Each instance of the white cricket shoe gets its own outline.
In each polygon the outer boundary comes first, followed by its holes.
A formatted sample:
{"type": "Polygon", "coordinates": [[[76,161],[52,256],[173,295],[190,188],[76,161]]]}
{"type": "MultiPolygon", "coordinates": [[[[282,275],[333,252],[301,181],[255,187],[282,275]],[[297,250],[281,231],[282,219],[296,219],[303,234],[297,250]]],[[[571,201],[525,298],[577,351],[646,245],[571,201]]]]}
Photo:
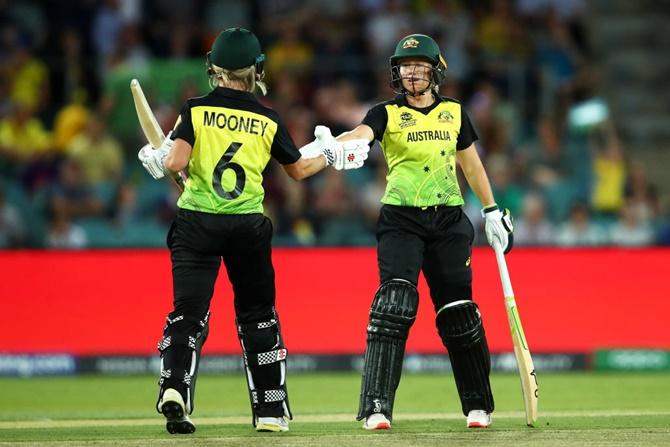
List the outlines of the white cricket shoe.
{"type": "Polygon", "coordinates": [[[256,431],[261,432],[284,432],[289,431],[289,424],[288,420],[284,417],[258,417],[256,423],[256,431]]]}
{"type": "Polygon", "coordinates": [[[489,428],[492,424],[492,420],[491,413],[489,413],[484,410],[471,410],[467,416],[467,428],[489,428]]]}
{"type": "Polygon", "coordinates": [[[381,413],[374,413],[367,417],[362,427],[367,430],[386,430],[391,429],[391,423],[387,417],[381,413]]]}
{"type": "Polygon", "coordinates": [[[159,407],[166,420],[166,428],[169,433],[174,434],[189,434],[195,432],[196,428],[184,410],[185,406],[183,398],[179,392],[172,388],[167,388],[163,394],[159,407]]]}

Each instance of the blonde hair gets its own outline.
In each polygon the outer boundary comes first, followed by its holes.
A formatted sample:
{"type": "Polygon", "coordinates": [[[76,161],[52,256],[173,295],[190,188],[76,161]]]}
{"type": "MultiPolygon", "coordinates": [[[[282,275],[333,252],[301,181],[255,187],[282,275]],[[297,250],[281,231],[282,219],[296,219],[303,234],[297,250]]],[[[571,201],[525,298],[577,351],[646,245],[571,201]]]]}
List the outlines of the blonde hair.
{"type": "Polygon", "coordinates": [[[244,87],[246,91],[252,92],[257,88],[263,96],[267,94],[267,87],[263,80],[264,76],[264,72],[258,73],[256,71],[256,66],[253,65],[239,69],[232,70],[224,69],[213,64],[211,65],[212,71],[210,78],[210,83],[213,88],[218,86],[221,81],[226,86],[237,83],[241,83],[244,87]]]}

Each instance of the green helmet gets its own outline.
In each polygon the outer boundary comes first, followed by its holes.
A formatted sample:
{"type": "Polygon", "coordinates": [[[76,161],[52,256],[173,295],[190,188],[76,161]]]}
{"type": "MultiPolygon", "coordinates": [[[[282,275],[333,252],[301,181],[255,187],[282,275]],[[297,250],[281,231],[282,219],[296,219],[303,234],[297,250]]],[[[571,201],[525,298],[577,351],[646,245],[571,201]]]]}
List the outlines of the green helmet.
{"type": "Polygon", "coordinates": [[[265,59],[265,55],[261,51],[260,43],[257,37],[250,31],[240,27],[226,29],[219,34],[213,44],[211,50],[208,54],[208,64],[212,64],[225,69],[234,70],[256,65],[258,74],[262,72],[262,65],[265,59]]]}
{"type": "Polygon", "coordinates": [[[433,67],[433,85],[439,85],[444,79],[445,73],[447,66],[445,59],[442,56],[439,47],[433,38],[423,34],[412,34],[402,38],[396,46],[394,54],[389,58],[392,79],[390,84],[394,90],[399,92],[403,91],[402,82],[398,68],[399,60],[407,58],[413,58],[424,59],[431,63],[433,67]]]}

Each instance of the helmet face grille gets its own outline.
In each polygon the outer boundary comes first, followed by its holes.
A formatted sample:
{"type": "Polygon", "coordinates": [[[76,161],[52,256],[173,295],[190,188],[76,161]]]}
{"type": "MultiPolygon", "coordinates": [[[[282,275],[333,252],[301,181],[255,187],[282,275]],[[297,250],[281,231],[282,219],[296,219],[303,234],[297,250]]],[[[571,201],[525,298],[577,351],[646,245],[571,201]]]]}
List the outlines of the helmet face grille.
{"type": "MultiPolygon", "coordinates": [[[[390,70],[391,77],[390,86],[395,93],[398,94],[413,93],[404,88],[402,84],[402,77],[400,73],[400,65],[397,63],[391,65],[390,70]]],[[[439,85],[444,81],[445,75],[441,65],[438,62],[437,66],[433,66],[431,72],[432,73],[431,82],[428,88],[429,89],[439,85]]]]}

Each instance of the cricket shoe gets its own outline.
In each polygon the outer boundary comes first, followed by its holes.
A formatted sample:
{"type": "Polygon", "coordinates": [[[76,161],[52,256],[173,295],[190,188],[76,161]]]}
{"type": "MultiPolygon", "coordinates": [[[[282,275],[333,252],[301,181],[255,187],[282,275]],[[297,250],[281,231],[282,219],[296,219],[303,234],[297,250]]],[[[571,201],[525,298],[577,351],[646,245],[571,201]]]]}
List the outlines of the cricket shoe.
{"type": "Polygon", "coordinates": [[[489,413],[484,410],[471,410],[467,416],[467,428],[487,428],[491,426],[492,422],[491,413],[489,413]]]}
{"type": "Polygon", "coordinates": [[[367,430],[386,430],[391,429],[391,423],[387,417],[381,413],[374,413],[367,417],[362,427],[367,430]]]}
{"type": "Polygon", "coordinates": [[[166,429],[171,434],[189,434],[195,432],[196,428],[184,410],[185,406],[183,398],[179,392],[172,388],[167,388],[164,393],[160,405],[161,413],[166,417],[166,429]]]}
{"type": "Polygon", "coordinates": [[[256,431],[261,432],[284,432],[289,431],[289,424],[288,420],[284,417],[258,417],[256,423],[256,431]]]}

